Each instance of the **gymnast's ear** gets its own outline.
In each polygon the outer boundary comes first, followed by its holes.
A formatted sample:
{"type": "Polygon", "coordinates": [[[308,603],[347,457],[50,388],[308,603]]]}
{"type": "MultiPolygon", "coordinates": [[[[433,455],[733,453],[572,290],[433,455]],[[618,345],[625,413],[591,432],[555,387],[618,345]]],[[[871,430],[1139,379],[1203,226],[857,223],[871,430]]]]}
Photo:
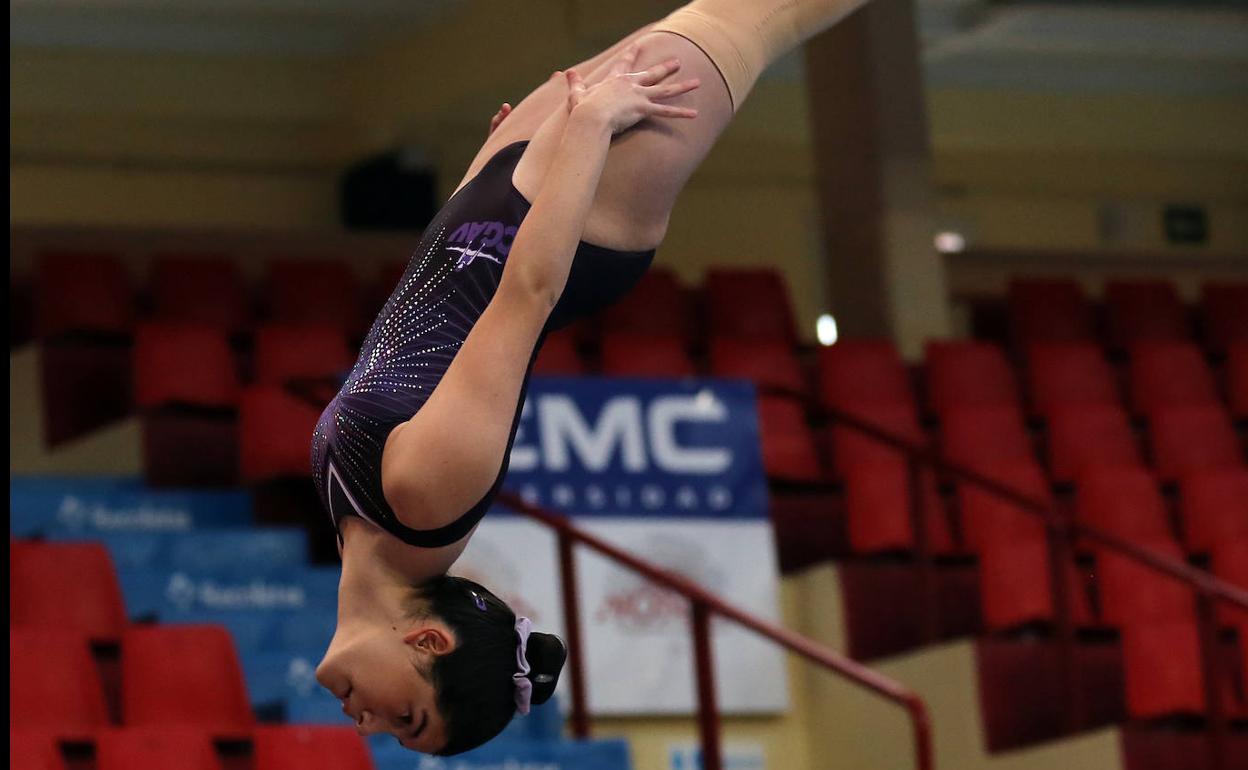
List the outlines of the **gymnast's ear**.
{"type": "Polygon", "coordinates": [[[528,639],[525,656],[530,666],[528,678],[533,684],[531,703],[535,705],[541,704],[550,699],[556,689],[561,671],[567,659],[567,646],[561,638],[553,634],[533,632],[528,639]]]}
{"type": "Polygon", "coordinates": [[[424,624],[407,632],[403,637],[403,641],[418,651],[437,656],[445,655],[454,650],[456,643],[454,635],[442,623],[424,624]]]}

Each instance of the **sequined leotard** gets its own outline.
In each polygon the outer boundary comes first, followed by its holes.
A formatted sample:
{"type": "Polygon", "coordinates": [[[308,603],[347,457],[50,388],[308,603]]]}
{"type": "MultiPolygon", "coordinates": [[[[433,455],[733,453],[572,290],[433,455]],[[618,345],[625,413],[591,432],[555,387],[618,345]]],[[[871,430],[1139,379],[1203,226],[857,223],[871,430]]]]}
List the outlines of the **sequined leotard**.
{"type": "Polygon", "coordinates": [[[436,548],[459,541],[480,520],[503,482],[534,360],[547,332],[611,304],[633,287],[648,267],[655,252],[620,252],[581,242],[574,257],[567,286],[531,354],[502,466],[494,483],[477,504],[451,524],[432,530],[413,530],[400,523],[382,494],[381,459],[386,440],[393,427],[411,418],[424,404],[496,291],[512,241],[531,205],[512,184],[512,173],[528,142],[517,142],[502,149],[448,201],[426,229],[399,284],[370,329],[358,360],[340,391],[323,412],[312,438],[312,471],[318,491],[341,539],[340,522],[344,515],[359,515],[410,545],[436,548]]]}

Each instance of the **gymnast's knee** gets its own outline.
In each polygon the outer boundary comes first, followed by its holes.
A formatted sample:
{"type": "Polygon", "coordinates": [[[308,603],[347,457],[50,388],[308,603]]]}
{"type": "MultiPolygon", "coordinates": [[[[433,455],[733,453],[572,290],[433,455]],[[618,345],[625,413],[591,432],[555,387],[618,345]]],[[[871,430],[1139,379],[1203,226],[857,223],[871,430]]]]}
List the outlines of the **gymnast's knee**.
{"type": "Polygon", "coordinates": [[[762,71],[778,58],[836,22],[865,2],[865,0],[694,0],[658,22],[649,30],[672,32],[688,39],[700,48],[716,66],[728,87],[734,111],[738,109],[762,71]]]}

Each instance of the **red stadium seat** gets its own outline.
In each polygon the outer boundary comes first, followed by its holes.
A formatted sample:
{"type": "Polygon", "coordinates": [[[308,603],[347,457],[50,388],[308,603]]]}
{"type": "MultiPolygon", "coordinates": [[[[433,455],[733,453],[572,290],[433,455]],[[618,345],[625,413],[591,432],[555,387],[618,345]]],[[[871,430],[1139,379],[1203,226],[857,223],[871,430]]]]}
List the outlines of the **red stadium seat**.
{"type": "Polygon", "coordinates": [[[133,727],[193,727],[219,735],[238,736],[250,734],[254,722],[241,669],[231,636],[225,628],[209,625],[162,625],[158,626],[134,626],[127,630],[122,640],[122,710],[124,723],[133,727]]]}
{"type": "Polygon", "coordinates": [[[126,624],[125,606],[113,563],[105,547],[97,543],[11,543],[10,548],[10,627],[35,627],[54,628],[83,634],[94,640],[113,641],[119,640],[126,624]]]}
{"type": "Polygon", "coordinates": [[[1248,537],[1248,468],[1227,468],[1195,471],[1184,475],[1180,480],[1180,506],[1185,545],[1190,553],[1207,553],[1222,541],[1248,537]]]}
{"type": "Polygon", "coordinates": [[[817,454],[813,435],[807,423],[802,403],[788,398],[773,396],[763,396],[758,399],[758,405],[764,464],[768,478],[776,481],[813,482],[822,480],[824,476],[817,454]]]}
{"type": "Polygon", "coordinates": [[[1003,352],[993,344],[974,342],[929,342],[926,346],[928,402],[933,412],[942,415],[952,407],[973,406],[1014,406],[1019,403],[1018,390],[1013,371],[1003,352]]]}
{"type": "Polygon", "coordinates": [[[1120,398],[1114,373],[1097,346],[1090,343],[1048,343],[1032,345],[1028,350],[1028,387],[1033,413],[1048,416],[1055,408],[1072,405],[1119,406],[1120,398]]]}
{"type": "Polygon", "coordinates": [[[20,730],[10,728],[10,770],[68,770],[60,749],[55,733],[41,730],[20,730]]]}
{"type": "Polygon", "coordinates": [[[1225,351],[1232,343],[1248,341],[1248,282],[1237,284],[1207,284],[1203,286],[1201,302],[1204,334],[1206,345],[1215,352],[1225,351]]]}
{"type": "Polygon", "coordinates": [[[363,317],[360,288],[356,277],[346,262],[311,259],[281,259],[269,263],[267,283],[267,302],[268,320],[281,323],[312,324],[334,326],[349,334],[355,334],[363,331],[368,321],[363,317]]]}
{"type": "Polygon", "coordinates": [[[1109,342],[1114,348],[1123,349],[1138,341],[1159,339],[1186,340],[1192,336],[1186,310],[1173,284],[1167,281],[1109,281],[1105,287],[1105,303],[1109,342]]]}
{"type": "Polygon", "coordinates": [[[1134,719],[1149,719],[1180,714],[1199,714],[1205,712],[1205,705],[1198,629],[1194,617],[1158,623],[1135,624],[1122,628],[1122,638],[1127,714],[1134,719]]]}
{"type": "Polygon", "coordinates": [[[254,482],[286,477],[308,477],[311,473],[309,450],[312,435],[322,410],[294,396],[277,386],[257,385],[244,389],[239,411],[239,470],[243,481],[254,482]]]}
{"type": "Polygon", "coordinates": [[[674,272],[668,268],[651,267],[625,296],[601,313],[604,330],[612,332],[669,335],[677,335],[686,346],[695,338],[694,324],[689,301],[674,272]]]}
{"type": "Polygon", "coordinates": [[[1125,412],[1117,406],[1085,405],[1054,407],[1048,421],[1048,449],[1049,465],[1053,479],[1061,483],[1072,483],[1081,472],[1095,467],[1143,467],[1143,460],[1138,441],[1125,412]]]}
{"type": "MultiPolygon", "coordinates": [[[[906,462],[904,454],[860,431],[841,423],[835,423],[828,431],[834,471],[839,479],[851,468],[860,464],[873,465],[906,462]]],[[[888,433],[922,446],[927,445],[927,438],[919,422],[913,406],[909,404],[869,403],[845,408],[851,415],[888,433]]]]}
{"type": "MultiPolygon", "coordinates": [[[[975,484],[961,483],[956,487],[964,538],[970,548],[978,552],[995,544],[1045,540],[1044,518],[1016,506],[999,496],[975,484]]],[[[1051,506],[1055,504],[1047,480],[1041,470],[1032,462],[1018,462],[983,468],[984,475],[1013,490],[1039,502],[1051,506]]]]}
{"type": "Polygon", "coordinates": [[[1230,408],[1233,416],[1238,419],[1244,420],[1248,419],[1248,342],[1239,342],[1229,347],[1226,367],[1227,387],[1230,408]]]}
{"type": "MultiPolygon", "coordinates": [[[[1153,569],[1118,552],[1104,548],[1097,551],[1095,572],[1100,596],[1100,616],[1103,623],[1118,627],[1186,619],[1195,613],[1193,589],[1185,583],[1153,569]]],[[[1154,540],[1139,545],[1155,554],[1180,563],[1184,562],[1182,550],[1173,540],[1154,540]]]]}
{"type": "MultiPolygon", "coordinates": [[[[1024,537],[1010,541],[996,540],[988,542],[979,554],[979,578],[982,612],[985,628],[990,631],[1002,631],[1035,622],[1050,622],[1056,619],[1057,601],[1053,591],[1048,546],[1043,534],[1037,537],[1024,537]]],[[[1067,564],[1067,580],[1075,624],[1083,626],[1091,625],[1092,615],[1086,590],[1075,565],[1067,564]]]]}
{"type": "Polygon", "coordinates": [[[1038,341],[1056,341],[1089,340],[1095,336],[1090,308],[1077,282],[1069,279],[1012,279],[1008,289],[1008,301],[1011,335],[1016,346],[1021,346],[1038,341]]]}
{"type": "Polygon", "coordinates": [[[172,404],[219,408],[233,407],[237,403],[239,386],[234,357],[224,332],[210,327],[178,324],[143,324],[137,331],[133,356],[135,402],[138,407],[148,409],[172,404]]]}
{"type": "Polygon", "coordinates": [[[266,726],[257,727],[253,735],[253,754],[254,770],[372,770],[373,764],[365,742],[350,727],[266,726]]]}
{"type": "Polygon", "coordinates": [[[1229,416],[1220,405],[1175,407],[1160,409],[1151,415],[1150,426],[1154,464],[1163,481],[1174,481],[1187,472],[1209,468],[1236,467],[1244,464],[1243,452],[1229,416]]]}
{"type": "Polygon", "coordinates": [[[942,452],[945,459],[951,462],[981,469],[1007,462],[1035,462],[1033,447],[1020,411],[1015,406],[969,406],[950,409],[942,415],[942,452]]]}
{"type": "MultiPolygon", "coordinates": [[[[853,552],[863,554],[914,549],[916,542],[912,519],[912,496],[906,467],[895,462],[882,465],[856,465],[845,476],[845,500],[849,541],[853,552]]],[[[926,473],[921,475],[920,483],[927,538],[933,553],[948,554],[956,550],[952,531],[932,476],[926,473]]]]}
{"type": "Polygon", "coordinates": [[[92,656],[88,638],[85,634],[50,628],[10,628],[10,728],[35,728],[53,731],[60,736],[78,738],[89,735],[110,721],[99,674],[92,656]]]}
{"type": "Polygon", "coordinates": [[[247,289],[236,263],[225,257],[161,257],[154,261],[149,285],[151,294],[153,319],[163,322],[192,323],[211,327],[230,333],[240,332],[250,326],[251,310],[247,289]]]}
{"type": "MultiPolygon", "coordinates": [[[[1248,537],[1240,537],[1223,540],[1214,546],[1211,557],[1211,568],[1215,576],[1243,590],[1248,592],[1248,537]]],[[[1248,637],[1248,609],[1244,609],[1220,602],[1217,608],[1220,625],[1238,627],[1241,640],[1248,637]]],[[[1248,658],[1243,663],[1248,667],[1248,658]]]]}
{"type": "Polygon", "coordinates": [[[1120,468],[1094,468],[1080,475],[1077,485],[1076,508],[1077,520],[1134,542],[1145,543],[1160,539],[1165,540],[1174,539],[1174,534],[1169,513],[1156,480],[1146,469],[1120,468]]]}
{"type": "Polygon", "coordinates": [[[225,770],[217,754],[210,734],[202,729],[137,728],[102,730],[96,738],[96,770],[133,770],[137,768],[159,768],[163,770],[225,770]]]}
{"type": "Polygon", "coordinates": [[[603,334],[601,341],[602,375],[622,377],[648,377],[661,378],[692,377],[696,373],[682,338],[674,334],[654,334],[612,331],[603,334]]]}
{"type": "Polygon", "coordinates": [[[256,330],[255,337],[255,379],[256,383],[278,385],[300,380],[321,379],[339,379],[349,371],[354,361],[343,332],[339,328],[310,325],[265,325],[256,330]]]}
{"type": "Polygon", "coordinates": [[[710,360],[711,376],[752,380],[760,390],[806,398],[810,390],[806,375],[791,345],[778,340],[725,337],[714,337],[711,342],[710,360]]]}
{"type": "Polygon", "coordinates": [[[772,339],[795,345],[797,341],[796,327],[787,288],[780,271],[771,268],[749,269],[713,268],[707,271],[704,285],[708,306],[708,329],[711,336],[772,339]]]}
{"type": "Polygon", "coordinates": [[[34,285],[35,334],[41,340],[77,333],[116,335],[128,334],[133,320],[133,300],[126,270],[117,258],[106,254],[70,253],[49,253],[40,255],[37,262],[34,285]]]}
{"type": "Polygon", "coordinates": [[[40,399],[46,446],[53,447],[124,418],[133,411],[132,382],[132,353],[129,344],[115,341],[58,340],[42,344],[38,354],[40,399]]]}
{"type": "Polygon", "coordinates": [[[781,572],[785,574],[819,562],[844,555],[847,551],[839,494],[828,491],[816,491],[811,493],[772,493],[769,497],[769,511],[781,572]]]}
{"type": "Polygon", "coordinates": [[[1132,407],[1137,414],[1146,414],[1158,408],[1171,406],[1215,404],[1219,402],[1216,383],[1200,349],[1194,343],[1167,341],[1140,342],[1132,347],[1129,374],[1129,385],[1132,407]]]}
{"type": "Polygon", "coordinates": [[[817,377],[819,403],[825,407],[842,409],[869,403],[898,404],[914,408],[916,401],[911,377],[894,344],[884,340],[842,340],[831,346],[821,346],[818,351],[817,377]]]}
{"type": "Polygon", "coordinates": [[[575,335],[570,328],[549,333],[542,346],[532,371],[534,375],[555,376],[579,376],[589,373],[577,350],[575,335]]]}

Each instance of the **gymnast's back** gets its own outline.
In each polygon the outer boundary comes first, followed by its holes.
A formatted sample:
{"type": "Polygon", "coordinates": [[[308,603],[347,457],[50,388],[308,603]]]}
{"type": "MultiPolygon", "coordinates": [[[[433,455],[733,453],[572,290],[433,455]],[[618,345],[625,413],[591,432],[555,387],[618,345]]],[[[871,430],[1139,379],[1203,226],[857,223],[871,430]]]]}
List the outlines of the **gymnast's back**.
{"type": "MultiPolygon", "coordinates": [[[[427,226],[400,281],[368,332],[356,363],[338,394],[323,411],[313,434],[311,458],[314,483],[341,541],[343,517],[357,515],[414,547],[437,548],[451,545],[470,533],[491,504],[505,475],[528,382],[527,376],[516,407],[507,448],[494,483],[477,504],[446,526],[421,531],[403,525],[382,494],[382,455],[390,432],[420,411],[497,290],[512,242],[531,205],[512,184],[512,174],[528,142],[517,142],[500,149],[472,180],[457,191],[427,226]]],[[[655,251],[621,252],[580,242],[565,289],[529,359],[529,373],[546,333],[611,304],[635,285],[650,264],[655,251]]]]}

